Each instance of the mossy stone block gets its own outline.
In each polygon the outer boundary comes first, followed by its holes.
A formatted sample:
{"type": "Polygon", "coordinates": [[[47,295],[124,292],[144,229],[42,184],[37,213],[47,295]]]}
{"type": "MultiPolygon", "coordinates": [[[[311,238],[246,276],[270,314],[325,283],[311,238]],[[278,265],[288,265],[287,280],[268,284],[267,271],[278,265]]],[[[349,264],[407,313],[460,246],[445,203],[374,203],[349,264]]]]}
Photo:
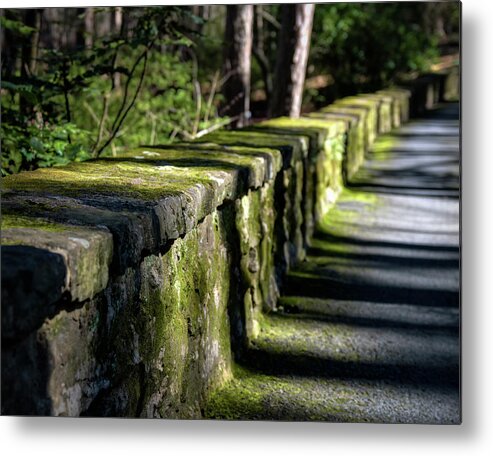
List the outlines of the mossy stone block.
{"type": "Polygon", "coordinates": [[[11,280],[5,288],[6,301],[2,303],[2,311],[13,315],[13,332],[16,327],[15,319],[22,317],[24,306],[31,306],[36,314],[44,312],[35,308],[44,305],[48,309],[60,299],[61,294],[68,293],[72,301],[83,301],[91,298],[106,287],[109,279],[109,267],[112,259],[113,249],[112,237],[108,230],[101,228],[91,228],[55,223],[45,219],[16,215],[11,215],[7,213],[2,216],[2,245],[10,246],[9,253],[2,261],[2,265],[5,269],[22,270],[33,280],[32,289],[44,289],[46,285],[37,283],[47,279],[43,273],[38,274],[34,262],[29,273],[26,269],[28,263],[20,269],[15,266],[19,262],[15,258],[15,251],[20,258],[24,255],[27,246],[38,252],[37,256],[43,257],[52,262],[52,255],[44,254],[40,251],[50,252],[63,260],[65,280],[61,289],[59,285],[58,273],[53,277],[52,292],[49,297],[39,297],[34,293],[29,295],[31,299],[21,302],[13,298],[24,291],[20,289],[22,280],[18,284],[11,280]]]}
{"type": "Polygon", "coordinates": [[[238,130],[229,131],[219,130],[197,139],[195,142],[200,143],[212,143],[220,145],[237,146],[260,148],[264,147],[276,149],[281,152],[283,159],[283,168],[286,169],[293,166],[298,161],[306,157],[308,150],[308,140],[304,137],[281,136],[262,132],[257,132],[238,130]]]}

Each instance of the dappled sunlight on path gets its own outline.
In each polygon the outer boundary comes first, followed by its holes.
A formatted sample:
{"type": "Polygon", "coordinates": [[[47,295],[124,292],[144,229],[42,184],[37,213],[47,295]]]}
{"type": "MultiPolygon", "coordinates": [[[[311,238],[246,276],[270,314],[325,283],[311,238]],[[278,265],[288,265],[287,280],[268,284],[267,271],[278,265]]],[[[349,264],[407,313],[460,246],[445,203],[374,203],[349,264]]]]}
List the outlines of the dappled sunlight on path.
{"type": "Polygon", "coordinates": [[[457,104],[448,104],[378,139],[364,165],[319,227],[305,261],[289,273],[278,312],[263,317],[260,335],[237,369],[235,378],[212,396],[206,412],[209,417],[233,419],[321,420],[342,422],[460,423],[459,362],[459,127],[457,104]]]}

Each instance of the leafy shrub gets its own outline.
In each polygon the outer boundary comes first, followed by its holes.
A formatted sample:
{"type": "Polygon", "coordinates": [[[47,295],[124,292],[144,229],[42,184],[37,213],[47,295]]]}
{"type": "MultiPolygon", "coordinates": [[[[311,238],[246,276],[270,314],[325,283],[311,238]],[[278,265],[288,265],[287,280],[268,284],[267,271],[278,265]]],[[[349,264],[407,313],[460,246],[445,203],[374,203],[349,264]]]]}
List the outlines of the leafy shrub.
{"type": "MultiPolygon", "coordinates": [[[[426,70],[434,58],[438,55],[437,38],[426,30],[424,19],[426,14],[426,3],[349,3],[317,4],[313,27],[312,46],[310,58],[310,66],[320,72],[328,72],[334,82],[330,88],[330,93],[325,92],[319,97],[325,100],[357,92],[374,90],[388,84],[404,72],[426,70]]],[[[313,91],[307,95],[317,97],[317,91],[313,91]]]]}
{"type": "Polygon", "coordinates": [[[82,161],[92,157],[83,145],[87,140],[88,132],[80,129],[75,124],[65,123],[61,125],[38,124],[32,120],[27,126],[21,127],[3,122],[1,126],[2,152],[1,166],[3,175],[14,173],[24,170],[63,165],[73,161],[82,161]]]}
{"type": "MultiPolygon", "coordinates": [[[[127,27],[116,27],[99,37],[89,46],[75,42],[64,47],[48,44],[39,47],[40,28],[29,25],[33,15],[43,13],[24,10],[7,10],[1,17],[10,54],[2,67],[1,101],[2,105],[2,175],[26,169],[64,164],[99,156],[110,147],[113,154],[117,154],[119,146],[135,146],[143,143],[168,142],[178,135],[194,137],[200,130],[217,123],[213,97],[204,97],[201,92],[196,61],[192,50],[193,27],[201,20],[194,17],[186,7],[151,7],[147,8],[124,8],[124,14],[127,27]]],[[[84,14],[75,17],[72,13],[70,26],[76,29],[83,24],[84,14]]],[[[94,9],[95,14],[113,14],[114,8],[94,9]]]]}

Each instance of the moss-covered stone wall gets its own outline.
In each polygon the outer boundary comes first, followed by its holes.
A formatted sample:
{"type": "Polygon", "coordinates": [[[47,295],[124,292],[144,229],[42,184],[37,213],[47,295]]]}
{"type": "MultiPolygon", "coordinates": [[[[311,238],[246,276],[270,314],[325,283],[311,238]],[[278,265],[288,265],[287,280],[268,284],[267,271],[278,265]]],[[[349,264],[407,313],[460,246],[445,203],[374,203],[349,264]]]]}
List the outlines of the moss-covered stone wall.
{"type": "Polygon", "coordinates": [[[232,375],[232,366],[258,334],[263,312],[274,310],[289,269],[304,257],[314,230],[363,161],[376,136],[399,125],[439,96],[453,97],[454,79],[428,76],[407,88],[397,88],[343,99],[322,110],[299,119],[282,118],[267,120],[240,131],[217,131],[193,142],[160,147],[142,147],[115,158],[107,158],[18,174],[3,179],[2,194],[2,414],[30,415],[166,417],[171,418],[199,418],[209,393],[232,375]]]}

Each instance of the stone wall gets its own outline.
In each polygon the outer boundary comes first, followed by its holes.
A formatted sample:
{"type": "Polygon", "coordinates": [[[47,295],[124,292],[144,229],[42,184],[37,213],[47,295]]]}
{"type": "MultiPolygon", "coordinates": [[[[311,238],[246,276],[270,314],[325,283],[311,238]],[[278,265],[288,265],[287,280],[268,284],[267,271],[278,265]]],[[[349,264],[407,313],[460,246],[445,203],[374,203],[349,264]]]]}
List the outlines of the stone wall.
{"type": "Polygon", "coordinates": [[[19,174],[3,179],[2,206],[2,414],[77,416],[111,416],[199,418],[209,392],[230,377],[232,364],[258,334],[260,314],[274,309],[288,269],[303,258],[317,223],[335,201],[344,184],[356,172],[378,134],[389,131],[442,97],[455,97],[453,76],[439,75],[417,80],[414,85],[350,97],[300,119],[277,118],[237,131],[217,131],[195,142],[159,147],[143,147],[116,158],[107,158],[19,174]]]}

